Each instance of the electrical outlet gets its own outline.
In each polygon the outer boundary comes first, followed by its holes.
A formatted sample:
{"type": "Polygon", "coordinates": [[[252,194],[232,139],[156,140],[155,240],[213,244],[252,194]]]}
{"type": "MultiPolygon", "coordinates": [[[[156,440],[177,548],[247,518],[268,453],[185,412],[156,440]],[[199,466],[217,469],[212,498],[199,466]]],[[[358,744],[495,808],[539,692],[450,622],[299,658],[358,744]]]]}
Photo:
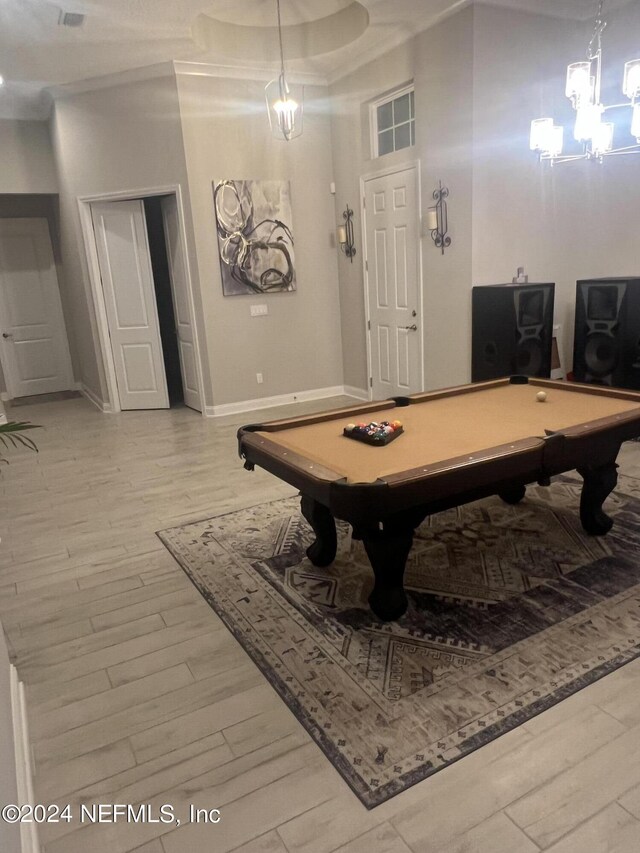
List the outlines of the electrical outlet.
{"type": "Polygon", "coordinates": [[[256,379],[258,384],[262,384],[263,382],[263,374],[259,372],[257,373],[256,374],[256,379]]]}

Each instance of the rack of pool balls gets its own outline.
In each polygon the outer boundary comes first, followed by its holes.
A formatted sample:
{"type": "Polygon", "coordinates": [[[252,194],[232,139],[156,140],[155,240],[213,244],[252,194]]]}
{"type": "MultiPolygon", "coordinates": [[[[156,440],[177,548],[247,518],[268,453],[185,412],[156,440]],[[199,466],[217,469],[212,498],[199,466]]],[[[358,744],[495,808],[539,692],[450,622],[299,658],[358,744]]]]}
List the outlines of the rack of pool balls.
{"type": "Polygon", "coordinates": [[[397,420],[392,422],[372,422],[368,424],[362,423],[357,424],[351,423],[344,427],[343,434],[348,437],[367,443],[374,446],[383,446],[388,444],[403,433],[403,427],[401,422],[397,420]]]}

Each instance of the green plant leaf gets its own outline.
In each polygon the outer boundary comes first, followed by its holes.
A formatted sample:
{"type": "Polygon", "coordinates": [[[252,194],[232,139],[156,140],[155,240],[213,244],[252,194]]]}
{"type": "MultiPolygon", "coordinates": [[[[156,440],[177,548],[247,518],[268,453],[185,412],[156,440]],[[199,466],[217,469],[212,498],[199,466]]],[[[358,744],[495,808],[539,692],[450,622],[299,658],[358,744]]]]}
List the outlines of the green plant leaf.
{"type": "Polygon", "coordinates": [[[4,433],[22,431],[32,429],[41,428],[41,426],[36,424],[32,424],[29,422],[18,422],[10,421],[4,424],[0,424],[0,433],[4,433]]]}
{"type": "MultiPolygon", "coordinates": [[[[29,422],[18,422],[10,421],[4,424],[0,424],[0,443],[6,448],[23,446],[35,452],[39,452],[37,446],[31,438],[21,434],[27,430],[40,428],[40,425],[32,424],[29,422]]],[[[0,455],[0,460],[6,463],[9,461],[0,455]]]]}

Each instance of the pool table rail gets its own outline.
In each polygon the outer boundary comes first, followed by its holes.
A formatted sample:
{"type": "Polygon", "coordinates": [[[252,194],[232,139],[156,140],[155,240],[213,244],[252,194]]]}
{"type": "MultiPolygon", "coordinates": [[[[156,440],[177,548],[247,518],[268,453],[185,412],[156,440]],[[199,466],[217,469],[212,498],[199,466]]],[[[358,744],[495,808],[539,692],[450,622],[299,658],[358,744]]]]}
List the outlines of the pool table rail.
{"type": "MultiPolygon", "coordinates": [[[[335,519],[342,519],[353,525],[353,536],[362,540],[376,580],[368,601],[375,615],[383,621],[398,619],[407,608],[403,576],[415,529],[426,516],[495,494],[512,505],[524,498],[526,485],[537,482],[547,486],[552,476],[576,470],[583,479],[579,515],[584,529],[592,535],[606,535],[613,523],[603,510],[603,503],[617,484],[617,455],[623,441],[640,436],[640,393],[520,376],[342,408],[303,417],[244,426],[238,430],[238,451],[248,470],[258,465],[301,491],[301,510],[317,537],[306,553],[314,565],[327,566],[335,559],[337,545],[335,519]],[[567,392],[595,395],[617,401],[606,405],[583,398],[570,401],[569,416],[544,402],[540,409],[534,395],[515,394],[505,402],[512,412],[516,404],[529,413],[532,434],[527,436],[528,428],[516,430],[517,439],[487,448],[491,438],[506,434],[485,425],[484,433],[477,431],[477,421],[472,419],[471,441],[467,437],[466,448],[473,448],[477,437],[480,448],[450,458],[422,457],[435,460],[407,468],[416,458],[416,453],[400,454],[402,465],[362,468],[350,467],[352,452],[335,457],[336,472],[331,466],[331,452],[324,459],[314,444],[315,459],[293,448],[305,446],[278,436],[280,431],[307,426],[317,442],[317,423],[351,420],[360,421],[365,414],[398,409],[399,419],[421,425],[407,407],[456,395],[468,396],[485,389],[495,398],[505,396],[492,390],[510,384],[531,386],[564,392],[554,396],[556,401],[567,392]],[[551,423],[570,425],[546,430],[547,415],[551,423]],[[372,476],[372,482],[357,482],[356,477],[372,476]],[[574,424],[592,414],[594,419],[574,424]],[[480,434],[489,439],[482,447],[480,434]],[[620,405],[620,399],[637,405],[620,405]],[[612,413],[598,418],[602,411],[612,413]]],[[[460,444],[445,442],[450,452],[460,451],[460,444]]],[[[372,449],[372,453],[384,460],[384,450],[372,449]]],[[[448,421],[439,435],[447,435],[448,421]]]]}

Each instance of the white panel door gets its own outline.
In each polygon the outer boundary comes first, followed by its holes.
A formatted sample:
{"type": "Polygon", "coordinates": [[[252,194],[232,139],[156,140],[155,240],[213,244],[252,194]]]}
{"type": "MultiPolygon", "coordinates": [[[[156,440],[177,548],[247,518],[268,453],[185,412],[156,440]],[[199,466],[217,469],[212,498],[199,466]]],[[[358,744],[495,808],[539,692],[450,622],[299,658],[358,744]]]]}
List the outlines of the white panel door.
{"type": "Polygon", "coordinates": [[[93,203],[91,207],[100,269],[120,403],[122,410],[169,408],[169,404],[146,227],[143,202],[139,200],[93,203]]]}
{"type": "Polygon", "coordinates": [[[161,203],[173,302],[185,405],[202,412],[202,404],[198,376],[198,363],[195,342],[195,338],[189,302],[187,272],[184,243],[181,234],[176,197],[172,195],[162,199],[161,203]]]}
{"type": "Polygon", "coordinates": [[[365,181],[365,224],[367,284],[370,331],[371,385],[374,398],[379,399],[422,391],[422,338],[419,284],[419,247],[417,189],[417,176],[415,167],[365,181]]]}
{"type": "Polygon", "coordinates": [[[67,335],[62,311],[55,264],[47,219],[0,219],[0,317],[2,364],[4,369],[8,393],[12,398],[56,392],[72,389],[73,381],[67,335]]]}

